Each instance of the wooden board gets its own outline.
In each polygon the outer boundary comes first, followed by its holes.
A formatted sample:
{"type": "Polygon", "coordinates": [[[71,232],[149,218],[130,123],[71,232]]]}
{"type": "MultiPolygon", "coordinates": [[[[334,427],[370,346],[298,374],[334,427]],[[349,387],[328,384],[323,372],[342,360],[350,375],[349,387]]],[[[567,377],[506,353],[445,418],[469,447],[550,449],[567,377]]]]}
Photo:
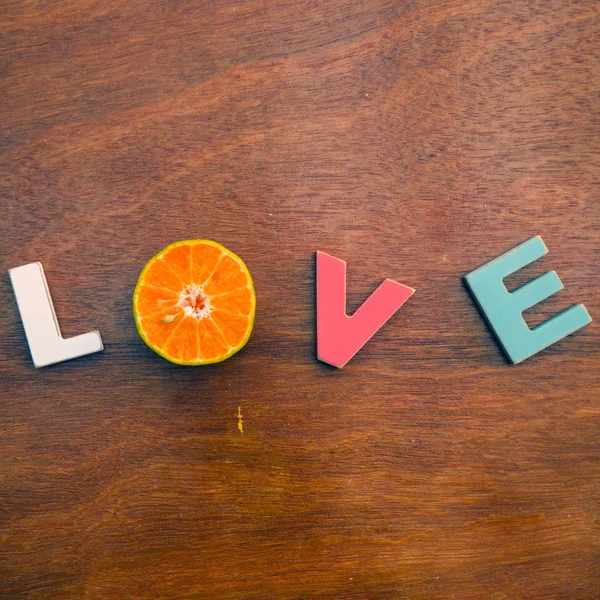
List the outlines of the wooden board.
{"type": "Polygon", "coordinates": [[[64,0],[57,2],[4,0],[0,13],[1,46],[0,311],[0,596],[11,599],[451,599],[583,599],[600,597],[599,445],[600,192],[600,19],[597,2],[478,0],[184,1],[64,0]],[[213,238],[243,257],[255,280],[258,302],[255,330],[247,348],[223,364],[197,369],[174,366],[154,355],[137,335],[129,306],[136,279],[145,262],[168,243],[185,238],[213,238]],[[555,268],[567,288],[527,315],[534,325],[576,302],[585,303],[596,322],[517,367],[508,364],[464,287],[462,277],[472,269],[538,233],[551,253],[509,283],[513,285],[555,268]],[[319,249],[347,261],[349,310],[355,309],[386,276],[418,291],[341,372],[315,361],[315,252],[319,249]],[[37,259],[43,263],[64,335],[100,329],[107,349],[100,354],[36,371],[31,364],[6,270],[37,259]],[[238,406],[244,421],[243,437],[238,429],[238,406]]]}

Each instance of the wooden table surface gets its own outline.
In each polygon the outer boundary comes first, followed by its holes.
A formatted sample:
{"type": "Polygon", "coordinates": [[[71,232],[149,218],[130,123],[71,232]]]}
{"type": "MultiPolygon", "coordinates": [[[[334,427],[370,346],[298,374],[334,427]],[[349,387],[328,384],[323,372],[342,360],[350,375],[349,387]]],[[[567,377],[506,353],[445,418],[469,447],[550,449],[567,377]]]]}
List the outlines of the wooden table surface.
{"type": "Polygon", "coordinates": [[[10,599],[410,600],[600,599],[600,345],[600,7],[597,1],[473,0],[60,0],[5,0],[1,1],[0,351],[0,597],[10,599]],[[151,352],[137,335],[131,312],[132,289],[145,262],[170,242],[192,238],[215,239],[243,257],[255,280],[258,304],[255,328],[247,348],[222,364],[197,369],[174,366],[151,352]],[[533,326],[574,303],[584,302],[596,322],[516,367],[508,364],[463,284],[464,274],[538,233],[551,253],[508,283],[513,287],[546,270],[557,269],[566,289],[527,314],[533,326]],[[348,261],[348,310],[353,311],[386,276],[418,291],[341,372],[315,359],[315,253],[319,249],[348,261]],[[100,329],[105,352],[36,371],[32,365],[6,270],[33,261],[43,262],[64,336],[100,329]],[[244,418],[243,436],[238,429],[238,406],[244,418]]]}

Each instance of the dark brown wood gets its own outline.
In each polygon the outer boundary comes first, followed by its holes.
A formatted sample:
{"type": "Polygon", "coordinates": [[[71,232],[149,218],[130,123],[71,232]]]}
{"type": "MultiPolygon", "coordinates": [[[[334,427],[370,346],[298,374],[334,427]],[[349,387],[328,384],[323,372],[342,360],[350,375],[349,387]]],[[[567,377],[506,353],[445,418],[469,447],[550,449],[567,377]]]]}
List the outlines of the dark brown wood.
{"type": "Polygon", "coordinates": [[[1,5],[0,284],[0,597],[12,599],[209,599],[214,600],[587,599],[600,597],[599,483],[600,311],[600,18],[598,1],[390,0],[271,1],[121,0],[2,1],[1,5]],[[130,309],[132,290],[144,262],[168,243],[187,238],[214,238],[244,258],[256,282],[258,309],[254,334],[245,350],[223,364],[203,368],[177,368],[152,353],[137,335],[130,309]],[[584,302],[597,322],[515,368],[507,363],[462,283],[463,274],[538,233],[551,253],[511,284],[555,268],[567,288],[531,312],[532,324],[576,302],[584,302]],[[314,251],[323,250],[348,261],[349,308],[355,308],[387,276],[418,289],[415,295],[341,372],[315,361],[314,251]],[[36,260],[43,262],[65,336],[99,328],[107,346],[103,353],[41,370],[32,367],[6,270],[36,260]],[[244,420],[243,437],[237,428],[239,406],[244,420]]]}

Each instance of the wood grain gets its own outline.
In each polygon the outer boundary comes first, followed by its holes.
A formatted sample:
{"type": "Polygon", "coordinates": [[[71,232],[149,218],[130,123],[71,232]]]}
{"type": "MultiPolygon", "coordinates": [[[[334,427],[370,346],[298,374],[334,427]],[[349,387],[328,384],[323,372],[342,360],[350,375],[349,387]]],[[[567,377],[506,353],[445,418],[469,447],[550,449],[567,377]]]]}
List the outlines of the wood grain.
{"type": "Polygon", "coordinates": [[[600,273],[600,6],[597,1],[398,0],[211,0],[1,0],[1,44],[0,310],[0,597],[12,599],[170,599],[491,600],[600,598],[599,445],[600,351],[598,341],[600,273]],[[247,348],[225,363],[198,369],[175,367],[153,354],[136,334],[129,301],[144,262],[168,243],[185,238],[214,238],[242,256],[255,278],[258,306],[255,330],[247,348]],[[508,364],[461,282],[467,272],[535,234],[541,234],[551,253],[511,282],[515,285],[544,270],[556,269],[567,288],[527,315],[535,324],[576,302],[584,302],[597,322],[515,368],[508,364]],[[355,309],[385,276],[418,289],[415,295],[341,372],[315,361],[314,251],[326,251],[348,261],[349,309],[355,309]],[[65,336],[99,328],[106,344],[104,353],[37,371],[32,366],[5,270],[35,260],[43,262],[65,336]],[[244,418],[244,435],[237,429],[238,406],[244,418]]]}

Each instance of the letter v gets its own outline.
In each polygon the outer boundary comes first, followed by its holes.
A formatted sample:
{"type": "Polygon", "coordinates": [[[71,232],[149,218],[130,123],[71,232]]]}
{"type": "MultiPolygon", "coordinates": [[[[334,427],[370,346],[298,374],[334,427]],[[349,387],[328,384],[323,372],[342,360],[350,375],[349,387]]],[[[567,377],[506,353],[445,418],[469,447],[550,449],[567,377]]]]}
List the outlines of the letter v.
{"type": "Polygon", "coordinates": [[[317,354],[319,360],[341,369],[404,303],[416,290],[387,278],[356,311],[351,317],[346,314],[346,262],[323,252],[317,252],[317,354]]]}

